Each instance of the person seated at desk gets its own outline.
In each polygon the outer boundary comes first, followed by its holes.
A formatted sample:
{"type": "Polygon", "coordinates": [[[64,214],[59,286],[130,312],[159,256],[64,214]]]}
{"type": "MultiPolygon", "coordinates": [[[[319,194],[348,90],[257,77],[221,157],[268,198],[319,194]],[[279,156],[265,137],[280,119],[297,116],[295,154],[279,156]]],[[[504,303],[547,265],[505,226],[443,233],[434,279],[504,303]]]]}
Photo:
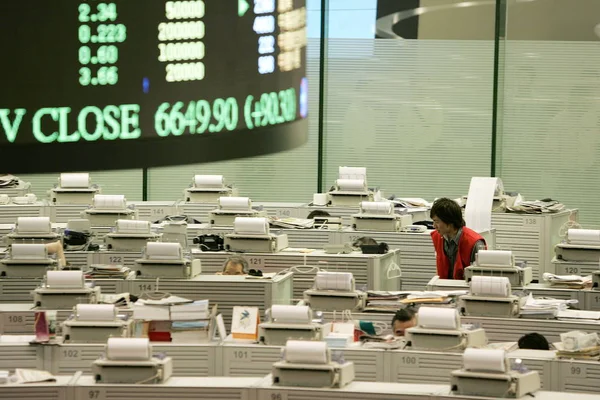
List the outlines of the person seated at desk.
{"type": "Polygon", "coordinates": [[[521,337],[518,341],[518,345],[519,349],[547,350],[550,350],[550,345],[547,339],[542,335],[538,333],[534,332],[532,333],[528,333],[521,337]]]}
{"type": "Polygon", "coordinates": [[[330,217],[331,215],[326,211],[321,210],[317,209],[312,211],[308,214],[307,219],[315,219],[315,217],[330,217]]]}
{"type": "Polygon", "coordinates": [[[246,275],[248,270],[248,264],[246,260],[242,257],[238,256],[233,256],[228,258],[225,262],[223,266],[223,270],[221,272],[217,272],[218,275],[246,275]]]}
{"type": "Polygon", "coordinates": [[[416,326],[417,321],[416,317],[416,313],[415,309],[411,307],[407,307],[396,312],[392,320],[392,328],[394,336],[400,337],[405,335],[405,330],[412,327],[416,326]]]}
{"type": "Polygon", "coordinates": [[[462,212],[460,207],[454,200],[447,198],[440,198],[434,202],[430,212],[430,216],[433,221],[435,230],[431,234],[433,243],[436,254],[436,259],[437,275],[442,279],[455,279],[460,280],[464,279],[464,269],[475,261],[476,255],[479,250],[485,250],[487,247],[484,238],[476,232],[465,226],[465,222],[462,216],[462,212]]]}
{"type": "Polygon", "coordinates": [[[48,254],[56,254],[59,268],[63,268],[63,267],[67,266],[67,264],[65,256],[62,242],[58,241],[57,242],[47,243],[45,246],[48,254]]]}

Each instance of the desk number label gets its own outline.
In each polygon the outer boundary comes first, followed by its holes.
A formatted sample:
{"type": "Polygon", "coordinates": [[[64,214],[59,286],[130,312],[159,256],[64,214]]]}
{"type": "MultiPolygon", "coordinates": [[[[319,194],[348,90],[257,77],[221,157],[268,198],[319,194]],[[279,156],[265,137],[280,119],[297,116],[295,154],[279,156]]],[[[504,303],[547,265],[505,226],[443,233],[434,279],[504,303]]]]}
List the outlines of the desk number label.
{"type": "Polygon", "coordinates": [[[564,267],[565,273],[568,274],[578,274],[579,272],[578,268],[576,267],[564,267]]]}
{"type": "Polygon", "coordinates": [[[81,354],[80,350],[74,349],[63,349],[62,352],[63,359],[72,360],[81,360],[81,354]]]}
{"type": "Polygon", "coordinates": [[[582,365],[570,364],[572,365],[567,365],[567,372],[566,370],[567,376],[569,376],[575,378],[580,378],[584,379],[588,376],[587,375],[586,367],[582,365]]]}
{"type": "Polygon", "coordinates": [[[257,268],[264,268],[265,266],[265,262],[263,257],[250,257],[248,260],[249,266],[254,269],[257,268]]]}
{"type": "Polygon", "coordinates": [[[597,310],[600,309],[600,295],[593,295],[591,299],[592,301],[591,307],[593,310],[597,310]]]}
{"type": "Polygon", "coordinates": [[[283,210],[277,210],[277,216],[282,217],[290,217],[291,215],[291,210],[281,209],[283,210]]]}
{"type": "Polygon", "coordinates": [[[87,389],[86,392],[87,392],[85,397],[81,397],[82,399],[95,400],[102,400],[106,399],[106,395],[105,390],[104,388],[100,388],[98,389],[87,389]]]}
{"type": "Polygon", "coordinates": [[[148,283],[144,284],[139,284],[137,285],[139,293],[140,292],[153,291],[155,290],[154,286],[155,285],[151,283],[148,283]]]}
{"type": "Polygon", "coordinates": [[[123,258],[119,256],[109,256],[109,263],[112,264],[122,263],[123,262],[123,258]]]}
{"type": "Polygon", "coordinates": [[[523,225],[526,226],[537,226],[537,218],[524,218],[523,221],[523,225]]]}
{"type": "Polygon", "coordinates": [[[400,359],[401,363],[403,366],[412,367],[418,368],[419,364],[419,359],[417,356],[407,355],[402,355],[400,359]]]}
{"type": "Polygon", "coordinates": [[[274,392],[276,393],[271,393],[270,400],[287,400],[287,394],[285,393],[274,392]]]}
{"type": "Polygon", "coordinates": [[[14,314],[10,314],[5,316],[5,323],[6,325],[15,326],[20,326],[25,324],[26,317],[24,315],[14,314]]]}
{"type": "Polygon", "coordinates": [[[238,360],[244,359],[248,359],[248,352],[246,351],[236,350],[235,352],[234,350],[234,355],[235,359],[240,359],[238,360]]]}
{"type": "Polygon", "coordinates": [[[165,209],[163,208],[152,208],[151,211],[151,216],[165,216],[166,214],[165,209]]]}

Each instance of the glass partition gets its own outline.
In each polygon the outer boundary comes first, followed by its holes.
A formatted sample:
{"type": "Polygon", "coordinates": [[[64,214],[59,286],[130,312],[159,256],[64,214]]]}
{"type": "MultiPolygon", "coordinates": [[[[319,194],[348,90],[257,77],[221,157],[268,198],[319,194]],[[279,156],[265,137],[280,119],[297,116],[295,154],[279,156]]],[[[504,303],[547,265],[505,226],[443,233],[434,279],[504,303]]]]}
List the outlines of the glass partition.
{"type": "Polygon", "coordinates": [[[600,195],[600,85],[600,16],[600,2],[593,0],[545,0],[541,1],[509,1],[508,7],[504,93],[504,110],[499,142],[498,175],[502,176],[506,189],[522,192],[527,199],[551,198],[580,209],[580,220],[585,228],[600,228],[600,211],[597,206],[600,195]]]}
{"type": "Polygon", "coordinates": [[[467,2],[455,0],[396,1],[392,0],[329,0],[328,20],[329,28],[327,55],[324,137],[324,190],[336,180],[339,166],[367,166],[369,185],[382,187],[386,195],[432,198],[439,196],[458,196],[466,194],[472,176],[489,176],[490,166],[494,72],[494,35],[495,1],[467,2]]]}

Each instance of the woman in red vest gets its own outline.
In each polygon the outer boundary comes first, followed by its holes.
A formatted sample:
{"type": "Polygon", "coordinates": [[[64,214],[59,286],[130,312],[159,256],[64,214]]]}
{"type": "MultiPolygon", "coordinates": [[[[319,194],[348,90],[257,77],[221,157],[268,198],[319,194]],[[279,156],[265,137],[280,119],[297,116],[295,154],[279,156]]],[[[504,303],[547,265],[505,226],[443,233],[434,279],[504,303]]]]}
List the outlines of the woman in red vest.
{"type": "Polygon", "coordinates": [[[476,232],[466,227],[460,206],[453,200],[448,198],[440,198],[434,202],[430,214],[434,224],[434,230],[431,234],[436,256],[437,275],[443,279],[464,279],[464,269],[474,261],[477,253],[480,249],[486,249],[486,244],[484,238],[476,232]]]}

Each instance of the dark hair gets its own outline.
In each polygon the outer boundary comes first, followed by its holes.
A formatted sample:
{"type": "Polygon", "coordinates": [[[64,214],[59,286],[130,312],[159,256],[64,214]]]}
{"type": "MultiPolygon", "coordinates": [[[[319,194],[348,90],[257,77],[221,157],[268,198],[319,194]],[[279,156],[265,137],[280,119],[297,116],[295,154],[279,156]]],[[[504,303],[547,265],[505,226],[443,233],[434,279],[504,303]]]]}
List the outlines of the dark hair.
{"type": "Polygon", "coordinates": [[[238,264],[242,266],[242,271],[244,274],[247,273],[248,267],[248,263],[245,258],[238,256],[233,256],[228,258],[224,261],[222,272],[225,272],[226,268],[229,263],[238,264]]]}
{"type": "Polygon", "coordinates": [[[364,236],[366,237],[361,237],[356,240],[353,242],[352,246],[358,248],[362,246],[363,245],[378,245],[377,241],[370,237],[364,236]]]}
{"type": "Polygon", "coordinates": [[[316,209],[318,210],[314,210],[308,214],[307,219],[313,219],[316,217],[330,217],[330,214],[327,212],[322,210],[316,209]]]}
{"type": "Polygon", "coordinates": [[[402,322],[406,322],[412,320],[416,315],[416,311],[414,308],[410,307],[406,307],[397,311],[393,317],[392,322],[392,328],[396,321],[402,322]]]}
{"type": "Polygon", "coordinates": [[[462,215],[462,211],[460,207],[454,200],[447,198],[440,198],[434,202],[430,212],[430,218],[436,217],[446,224],[452,225],[457,229],[461,228],[465,226],[465,222],[462,215]]]}
{"type": "Polygon", "coordinates": [[[542,335],[534,332],[535,333],[530,333],[523,335],[518,341],[518,347],[521,349],[548,350],[549,350],[550,346],[546,338],[542,335]]]}

